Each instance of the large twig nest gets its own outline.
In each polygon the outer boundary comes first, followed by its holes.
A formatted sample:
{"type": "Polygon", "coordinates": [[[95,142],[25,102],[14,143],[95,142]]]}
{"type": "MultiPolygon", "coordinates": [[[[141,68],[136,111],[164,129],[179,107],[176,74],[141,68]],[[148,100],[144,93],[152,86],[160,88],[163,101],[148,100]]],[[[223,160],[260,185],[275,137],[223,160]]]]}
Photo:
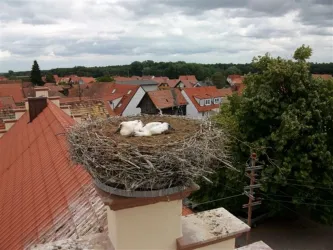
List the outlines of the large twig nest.
{"type": "Polygon", "coordinates": [[[138,117],[115,117],[85,122],[74,126],[68,133],[68,138],[71,156],[74,161],[84,166],[93,177],[110,186],[128,190],[153,190],[179,186],[189,186],[199,178],[208,180],[208,176],[213,173],[217,168],[225,166],[231,167],[228,160],[228,138],[225,133],[210,122],[190,119],[184,117],[166,116],[140,116],[138,117]],[[153,121],[166,121],[176,130],[171,133],[146,137],[124,137],[115,133],[121,121],[140,119],[145,123],[153,121]]]}

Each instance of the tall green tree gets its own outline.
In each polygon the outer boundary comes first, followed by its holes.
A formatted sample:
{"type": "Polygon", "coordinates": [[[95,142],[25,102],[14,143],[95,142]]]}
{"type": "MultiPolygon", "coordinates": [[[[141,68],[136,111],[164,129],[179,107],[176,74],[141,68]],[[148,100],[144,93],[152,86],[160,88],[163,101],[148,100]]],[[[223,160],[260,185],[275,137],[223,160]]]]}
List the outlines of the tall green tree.
{"type": "Polygon", "coordinates": [[[47,72],[45,79],[46,82],[51,83],[56,83],[56,81],[53,75],[54,74],[48,73],[47,72]]]}
{"type": "Polygon", "coordinates": [[[33,84],[33,85],[42,86],[43,86],[44,82],[42,80],[41,72],[38,64],[36,60],[34,60],[31,72],[30,79],[33,84]]]}
{"type": "Polygon", "coordinates": [[[333,198],[333,82],[320,79],[312,79],[310,72],[310,66],[306,61],[312,54],[312,49],[303,45],[294,52],[294,60],[286,60],[279,57],[275,59],[268,54],[253,59],[253,66],[257,69],[258,73],[248,75],[245,80],[247,87],[242,98],[237,114],[240,130],[246,143],[253,146],[266,166],[263,171],[261,178],[268,203],[272,202],[272,207],[276,207],[276,200],[282,200],[284,205],[292,204],[297,208],[306,209],[325,223],[333,224],[333,202],[327,202],[333,198]]]}
{"type": "MultiPolygon", "coordinates": [[[[216,118],[223,129],[228,129],[233,136],[232,151],[233,165],[241,171],[251,152],[256,152],[264,167],[258,179],[263,186],[255,195],[265,199],[262,206],[274,213],[284,214],[291,210],[310,215],[318,220],[327,224],[333,224],[333,80],[313,79],[310,73],[310,66],[307,60],[312,52],[311,48],[303,46],[295,51],[294,60],[287,60],[279,57],[273,58],[268,54],[254,58],[252,64],[256,73],[248,74],[244,81],[246,88],[242,96],[231,96],[229,104],[222,106],[221,113],[216,118]]],[[[227,196],[231,194],[223,191],[229,187],[236,192],[237,186],[244,186],[242,175],[230,174],[225,170],[220,170],[215,178],[225,184],[203,185],[204,189],[195,195],[197,203],[221,198],[221,195],[227,196]]],[[[219,205],[228,206],[232,209],[237,209],[237,201],[221,201],[219,205]]]]}

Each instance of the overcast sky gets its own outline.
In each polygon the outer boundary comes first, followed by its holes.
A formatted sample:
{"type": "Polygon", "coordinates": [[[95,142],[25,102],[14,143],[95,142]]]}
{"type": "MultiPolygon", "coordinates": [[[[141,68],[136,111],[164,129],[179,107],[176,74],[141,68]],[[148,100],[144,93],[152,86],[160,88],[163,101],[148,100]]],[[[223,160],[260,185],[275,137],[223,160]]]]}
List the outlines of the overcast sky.
{"type": "Polygon", "coordinates": [[[127,64],[135,60],[178,61],[209,63],[241,63],[250,62],[254,56],[268,52],[275,56],[291,57],[295,49],[304,43],[311,46],[314,51],[311,61],[324,62],[333,62],[333,0],[0,0],[0,72],[11,70],[29,70],[34,59],[38,60],[41,69],[48,69],[56,67],[69,67],[77,65],[92,66],[127,64]]]}

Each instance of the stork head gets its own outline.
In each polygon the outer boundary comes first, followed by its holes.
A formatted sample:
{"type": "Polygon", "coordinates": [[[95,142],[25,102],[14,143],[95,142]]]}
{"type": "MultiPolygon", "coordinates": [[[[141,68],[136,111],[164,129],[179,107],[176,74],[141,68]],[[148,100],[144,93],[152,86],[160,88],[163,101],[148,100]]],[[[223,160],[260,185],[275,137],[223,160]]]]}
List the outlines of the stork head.
{"type": "Polygon", "coordinates": [[[168,125],[168,130],[172,131],[176,131],[175,130],[169,123],[168,125]]]}

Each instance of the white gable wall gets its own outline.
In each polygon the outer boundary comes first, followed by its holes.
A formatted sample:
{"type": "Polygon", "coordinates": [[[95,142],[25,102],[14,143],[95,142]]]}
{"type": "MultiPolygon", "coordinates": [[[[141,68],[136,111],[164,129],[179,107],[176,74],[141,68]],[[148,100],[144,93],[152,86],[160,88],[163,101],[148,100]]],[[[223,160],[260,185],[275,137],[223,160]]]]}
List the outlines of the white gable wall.
{"type": "Polygon", "coordinates": [[[186,107],[186,116],[193,118],[200,118],[200,119],[202,118],[202,114],[199,112],[198,111],[192,102],[190,98],[189,98],[184,90],[181,91],[181,92],[184,97],[188,103],[188,105],[186,107]]]}
{"type": "Polygon", "coordinates": [[[130,102],[125,109],[122,114],[122,116],[124,116],[137,115],[141,113],[141,108],[137,108],[138,105],[140,101],[141,101],[145,94],[146,93],[142,87],[139,87],[135,94],[132,98],[130,102]]]}

